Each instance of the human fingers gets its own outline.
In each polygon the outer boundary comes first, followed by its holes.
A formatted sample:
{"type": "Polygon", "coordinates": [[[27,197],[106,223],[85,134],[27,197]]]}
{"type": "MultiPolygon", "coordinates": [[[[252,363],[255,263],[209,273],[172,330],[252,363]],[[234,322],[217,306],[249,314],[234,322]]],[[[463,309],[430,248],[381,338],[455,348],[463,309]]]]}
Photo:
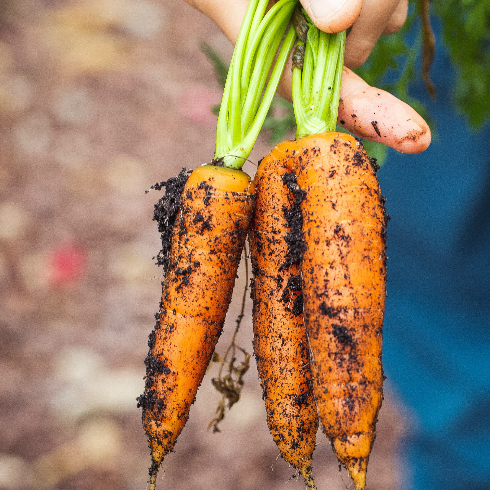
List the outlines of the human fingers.
{"type": "Polygon", "coordinates": [[[394,27],[391,20],[396,13],[395,19],[400,19],[404,9],[408,9],[408,4],[403,0],[364,0],[359,17],[353,25],[351,30],[346,40],[345,57],[345,65],[351,68],[355,68],[361,65],[366,61],[379,38],[384,32],[387,27],[394,27]]]}
{"type": "Polygon", "coordinates": [[[316,26],[321,30],[329,33],[340,32],[350,27],[357,19],[361,11],[363,0],[300,0],[309,17],[316,26]]]}
{"type": "MultiPolygon", "coordinates": [[[[431,138],[430,130],[427,124],[415,110],[389,93],[370,86],[348,68],[344,68],[341,90],[342,101],[339,107],[339,123],[354,134],[364,138],[382,143],[404,153],[418,153],[423,151],[429,146],[431,138]]],[[[237,9],[243,9],[239,16],[235,10],[232,15],[227,16],[226,9],[220,8],[221,3],[215,0],[199,0],[199,8],[213,19],[232,43],[236,42],[241,22],[248,4],[248,0],[228,0],[237,9]]],[[[290,58],[285,68],[278,92],[282,96],[291,102],[292,82],[292,62],[290,58]]],[[[189,4],[197,0],[189,0],[189,4]]]]}
{"type": "Polygon", "coordinates": [[[300,0],[306,12],[314,24],[321,30],[327,32],[340,32],[350,27],[359,16],[363,0],[300,0]]]}
{"type": "MultiPolygon", "coordinates": [[[[352,25],[359,15],[363,0],[300,0],[311,19],[320,29],[326,32],[339,32],[346,29],[352,25]]],[[[228,0],[224,6],[223,0],[185,0],[188,4],[202,12],[213,20],[229,39],[236,40],[240,26],[240,22],[244,15],[249,0],[228,0]]]]}
{"type": "Polygon", "coordinates": [[[357,136],[373,141],[382,143],[404,153],[420,153],[428,147],[431,141],[431,135],[430,128],[422,117],[411,107],[386,91],[370,86],[349,69],[344,67],[341,89],[338,122],[345,128],[357,136]]]}
{"type": "MultiPolygon", "coordinates": [[[[361,78],[349,69],[344,66],[341,86],[338,123],[353,134],[359,137],[384,144],[404,153],[419,153],[423,151],[429,146],[431,139],[430,128],[422,117],[411,107],[388,92],[370,86],[361,78]]],[[[289,59],[279,86],[278,93],[284,98],[291,101],[292,83],[292,63],[289,59]]]]}
{"type": "Polygon", "coordinates": [[[408,10],[408,4],[409,0],[401,0],[398,4],[384,29],[383,34],[387,35],[395,33],[402,28],[407,18],[408,10]]]}
{"type": "Polygon", "coordinates": [[[249,0],[228,0],[225,2],[222,0],[183,0],[192,7],[200,11],[212,20],[232,43],[235,44],[239,34],[242,20],[245,15],[249,0]]]}

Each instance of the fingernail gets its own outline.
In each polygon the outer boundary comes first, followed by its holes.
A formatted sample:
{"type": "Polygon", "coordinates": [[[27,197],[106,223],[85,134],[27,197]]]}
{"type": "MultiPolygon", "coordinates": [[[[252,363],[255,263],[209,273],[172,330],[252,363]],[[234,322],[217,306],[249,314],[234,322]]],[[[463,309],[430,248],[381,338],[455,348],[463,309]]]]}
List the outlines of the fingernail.
{"type": "Polygon", "coordinates": [[[325,22],[332,18],[347,2],[347,0],[310,0],[310,5],[312,17],[316,18],[311,20],[317,20],[323,22],[325,22]]]}
{"type": "Polygon", "coordinates": [[[350,27],[358,17],[360,13],[362,5],[362,0],[304,0],[303,4],[314,24],[320,29],[328,33],[340,32],[350,27]]]}

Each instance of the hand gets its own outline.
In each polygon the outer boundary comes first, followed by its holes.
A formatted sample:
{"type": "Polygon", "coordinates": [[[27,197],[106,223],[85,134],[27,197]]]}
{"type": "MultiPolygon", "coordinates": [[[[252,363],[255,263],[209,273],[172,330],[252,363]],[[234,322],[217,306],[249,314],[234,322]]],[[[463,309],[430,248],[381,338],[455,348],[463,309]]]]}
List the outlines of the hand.
{"type": "MultiPolygon", "coordinates": [[[[338,123],[354,134],[369,140],[379,142],[405,153],[418,153],[423,151],[430,145],[431,135],[428,125],[418,113],[406,104],[387,92],[370,86],[348,68],[358,66],[364,62],[381,34],[395,32],[405,22],[408,0],[300,0],[313,21],[319,28],[332,32],[338,32],[352,25],[352,29],[346,41],[345,67],[343,73],[338,123]],[[332,13],[323,13],[317,8],[317,4],[329,4],[332,13]]],[[[226,0],[227,9],[223,7],[224,0],[185,0],[188,4],[201,11],[213,20],[234,45],[241,25],[249,0],[226,0]]],[[[284,98],[291,100],[291,59],[285,69],[278,91],[284,98]]]]}
{"type": "Polygon", "coordinates": [[[397,32],[403,25],[407,17],[408,5],[408,0],[300,0],[303,6],[313,22],[320,30],[327,32],[339,32],[353,26],[346,40],[346,48],[344,62],[347,67],[352,68],[360,67],[366,60],[381,34],[391,34],[397,32]]]}

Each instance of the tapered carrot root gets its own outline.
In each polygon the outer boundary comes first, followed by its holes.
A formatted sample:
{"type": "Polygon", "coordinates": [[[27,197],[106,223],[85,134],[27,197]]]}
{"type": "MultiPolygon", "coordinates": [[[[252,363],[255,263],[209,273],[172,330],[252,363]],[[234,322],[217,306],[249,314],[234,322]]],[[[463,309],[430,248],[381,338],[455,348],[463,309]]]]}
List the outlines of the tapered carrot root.
{"type": "Polygon", "coordinates": [[[382,329],[385,301],[386,268],[385,241],[386,214],[375,171],[367,155],[352,137],[329,134],[319,138],[312,137],[302,143],[309,148],[310,157],[297,155],[298,182],[307,195],[302,204],[306,247],[302,269],[304,284],[305,318],[311,350],[315,395],[321,421],[339,459],[348,469],[357,490],[364,489],[368,459],[375,436],[375,424],[382,400],[383,375],[381,358],[382,348],[382,329]]]}
{"type": "Polygon", "coordinates": [[[375,424],[382,400],[383,374],[381,356],[386,274],[385,236],[386,218],[384,206],[374,168],[365,152],[355,139],[342,133],[327,133],[320,135],[307,137],[295,142],[285,142],[275,148],[268,156],[272,166],[286,165],[295,171],[298,184],[305,194],[302,202],[304,251],[301,269],[303,283],[304,317],[309,342],[316,403],[323,427],[340,462],[346,466],[357,490],[364,489],[368,459],[375,436],[375,424]]]}
{"type": "Polygon", "coordinates": [[[196,169],[190,176],[182,193],[180,211],[173,227],[171,247],[163,286],[161,307],[157,323],[149,339],[149,352],[145,362],[147,370],[144,394],[138,399],[143,411],[143,425],[148,436],[152,459],[150,471],[150,488],[154,488],[158,469],[164,457],[173,447],[188,418],[190,408],[219,338],[231,298],[236,274],[253,209],[253,185],[248,175],[240,171],[213,166],[203,166],[196,169]]]}
{"type": "Polygon", "coordinates": [[[254,277],[252,290],[253,304],[254,348],[258,370],[263,389],[269,429],[283,457],[299,470],[310,488],[315,488],[311,473],[311,459],[315,444],[318,420],[312,389],[308,347],[303,317],[300,270],[299,266],[301,255],[294,252],[294,243],[286,243],[287,235],[295,218],[293,207],[297,208],[296,218],[301,216],[300,202],[294,199],[286,185],[287,167],[269,166],[265,158],[258,170],[255,178],[256,196],[256,206],[249,236],[254,277]]]}

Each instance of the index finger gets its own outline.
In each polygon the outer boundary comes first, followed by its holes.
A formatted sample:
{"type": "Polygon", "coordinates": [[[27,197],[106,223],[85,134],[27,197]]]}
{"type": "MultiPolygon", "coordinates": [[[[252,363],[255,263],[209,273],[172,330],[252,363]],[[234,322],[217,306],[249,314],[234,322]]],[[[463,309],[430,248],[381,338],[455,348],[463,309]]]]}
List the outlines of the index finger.
{"type": "Polygon", "coordinates": [[[382,143],[404,153],[420,153],[428,147],[431,141],[431,133],[428,124],[413,108],[386,91],[370,86],[348,68],[344,67],[340,94],[341,100],[339,107],[338,123],[357,136],[373,141],[382,143]]]}
{"type": "MultiPolygon", "coordinates": [[[[411,107],[388,92],[369,85],[351,70],[344,66],[341,85],[338,123],[353,134],[359,137],[389,146],[400,152],[412,154],[419,153],[427,149],[431,141],[431,131],[425,120],[411,107]]],[[[291,101],[292,74],[292,63],[290,58],[285,68],[278,90],[279,95],[291,101]]]]}

